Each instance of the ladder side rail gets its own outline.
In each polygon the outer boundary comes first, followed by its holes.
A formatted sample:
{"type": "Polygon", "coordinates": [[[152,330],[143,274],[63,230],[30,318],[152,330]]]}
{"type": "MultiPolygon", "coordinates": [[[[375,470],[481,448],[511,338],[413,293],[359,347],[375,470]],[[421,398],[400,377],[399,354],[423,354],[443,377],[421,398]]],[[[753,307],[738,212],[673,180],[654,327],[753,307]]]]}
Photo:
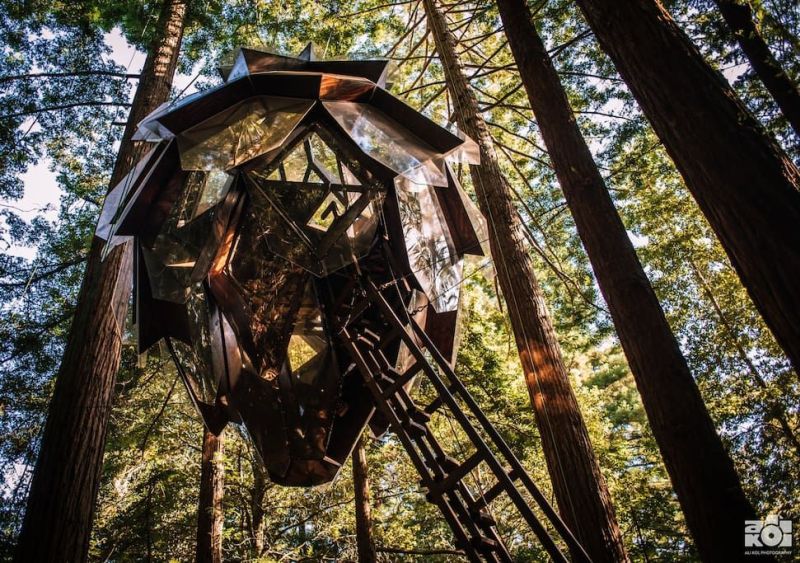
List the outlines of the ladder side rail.
{"type": "MultiPolygon", "coordinates": [[[[376,383],[375,389],[381,390],[381,396],[374,398],[391,411],[405,433],[411,436],[411,441],[416,447],[426,465],[433,473],[432,484],[425,484],[430,493],[436,490],[439,497],[446,496],[449,500],[458,517],[476,541],[480,538],[492,540],[500,555],[481,552],[491,561],[499,560],[511,563],[512,559],[505,546],[494,528],[483,525],[473,517],[471,510],[475,500],[464,483],[460,480],[446,491],[437,486],[448,478],[448,471],[442,466],[446,455],[440,445],[427,426],[414,421],[408,409],[414,408],[414,402],[402,387],[397,393],[389,395],[383,390],[374,374],[385,368],[386,360],[381,351],[367,344],[367,351],[360,354],[368,370],[370,379],[376,383]]],[[[476,550],[481,551],[479,542],[475,544],[476,550]]],[[[436,503],[433,496],[429,498],[436,503]]],[[[355,342],[362,341],[357,337],[355,342]]]]}
{"type": "Polygon", "coordinates": [[[409,318],[410,324],[414,332],[423,343],[426,349],[446,375],[452,386],[465,402],[484,430],[498,449],[548,519],[568,546],[572,554],[578,554],[585,562],[590,563],[591,559],[583,547],[552,506],[524,468],[519,460],[499,433],[490,422],[471,395],[427,335],[415,321],[409,318]]]}
{"type": "MultiPolygon", "coordinates": [[[[477,500],[463,481],[464,477],[485,458],[485,453],[478,449],[470,458],[453,471],[442,471],[442,477],[440,481],[435,480],[432,486],[428,487],[430,498],[443,494],[453,495],[457,492],[463,500],[464,508],[461,513],[463,518],[472,523],[475,518],[477,500]]],[[[434,435],[429,430],[419,439],[428,442],[424,445],[432,449],[432,462],[442,466],[448,456],[434,435]]],[[[500,553],[501,559],[509,562],[513,560],[504,543],[493,526],[476,525],[477,529],[486,537],[496,542],[500,553]]],[[[409,409],[415,409],[413,399],[401,388],[396,395],[390,397],[398,403],[398,407],[412,420],[414,419],[409,413],[409,409]]],[[[385,399],[388,403],[390,399],[385,399]]]]}
{"type": "MultiPolygon", "coordinates": [[[[410,457],[412,462],[427,488],[434,482],[427,466],[421,457],[393,410],[380,400],[376,400],[376,405],[387,418],[410,457]]],[[[444,516],[448,524],[456,537],[457,544],[464,549],[466,554],[471,561],[480,562],[480,558],[474,549],[465,531],[453,509],[443,497],[435,502],[444,516]]],[[[380,397],[380,390],[371,373],[370,368],[355,344],[346,328],[342,328],[339,333],[341,339],[362,375],[374,397],[380,397]]]]}
{"type": "MultiPolygon", "coordinates": [[[[422,362],[423,370],[468,436],[475,446],[485,452],[487,463],[503,486],[505,490],[549,554],[556,561],[568,561],[553,539],[541,523],[514,484],[507,472],[462,410],[444,382],[431,366],[409,332],[380,292],[370,280],[365,280],[365,288],[369,297],[380,309],[385,319],[392,325],[402,327],[401,337],[417,361],[422,362]]],[[[412,319],[408,318],[410,325],[441,369],[447,366],[445,372],[454,387],[489,435],[512,466],[512,470],[517,468],[520,475],[525,473],[519,461],[482,412],[474,400],[427,336],[412,319]]],[[[541,492],[534,486],[533,497],[550,521],[573,552],[585,556],[585,561],[590,562],[591,560],[541,492]]]]}

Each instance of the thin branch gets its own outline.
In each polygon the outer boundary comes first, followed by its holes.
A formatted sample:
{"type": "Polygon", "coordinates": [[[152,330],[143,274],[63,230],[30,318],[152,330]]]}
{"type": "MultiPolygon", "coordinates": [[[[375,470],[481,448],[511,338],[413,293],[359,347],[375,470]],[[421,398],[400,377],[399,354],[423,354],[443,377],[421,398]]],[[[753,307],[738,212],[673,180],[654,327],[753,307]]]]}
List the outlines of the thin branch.
{"type": "Polygon", "coordinates": [[[50,72],[0,76],[0,84],[13,81],[40,78],[53,78],[70,77],[93,76],[106,76],[123,78],[128,79],[136,79],[140,78],[140,74],[133,74],[111,71],[94,70],[94,71],[60,72],[50,72]]]}
{"type": "Polygon", "coordinates": [[[14,113],[0,116],[0,119],[7,119],[31,115],[53,111],[68,109],[85,106],[104,106],[127,107],[131,107],[131,103],[117,102],[95,101],[87,101],[74,103],[35,109],[33,110],[14,113]]]}
{"type": "Polygon", "coordinates": [[[152,431],[168,405],[175,388],[179,379],[179,375],[176,375],[170,388],[166,395],[165,399],[160,408],[157,414],[151,422],[147,429],[140,445],[140,451],[143,455],[146,445],[146,444],[152,431]]]}
{"type": "Polygon", "coordinates": [[[403,1],[386,3],[346,14],[343,14],[336,16],[342,18],[349,18],[355,16],[362,15],[371,12],[379,10],[385,8],[391,8],[412,3],[415,0],[405,0],[403,1]]]}
{"type": "Polygon", "coordinates": [[[45,279],[68,268],[79,264],[83,262],[88,258],[85,254],[53,266],[52,268],[37,275],[30,277],[24,281],[12,282],[0,282],[0,288],[5,289],[11,289],[16,287],[29,286],[45,279]]]}
{"type": "Polygon", "coordinates": [[[555,47],[548,52],[551,59],[555,59],[565,50],[574,44],[579,42],[588,37],[591,36],[591,30],[587,29],[577,35],[571,39],[562,44],[555,47]]]}

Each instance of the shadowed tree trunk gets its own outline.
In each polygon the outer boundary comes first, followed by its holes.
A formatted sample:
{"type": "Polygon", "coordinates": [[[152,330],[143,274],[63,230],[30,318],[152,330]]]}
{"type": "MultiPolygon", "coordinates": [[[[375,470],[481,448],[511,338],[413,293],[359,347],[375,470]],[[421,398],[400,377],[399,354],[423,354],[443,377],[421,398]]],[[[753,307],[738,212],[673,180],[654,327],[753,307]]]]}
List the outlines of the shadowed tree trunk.
{"type": "Polygon", "coordinates": [[[457,56],[456,42],[434,0],[424,0],[428,23],[442,64],[460,128],[480,145],[481,165],[471,167],[471,173],[481,211],[485,215],[489,229],[491,249],[501,288],[508,306],[510,318],[520,356],[560,514],[595,562],[627,560],[608,490],[599,468],[563,362],[553,326],[537,281],[508,185],[500,169],[487,126],[480,114],[477,101],[467,82],[462,65],[457,56]]]}
{"type": "Polygon", "coordinates": [[[256,558],[261,557],[265,547],[264,524],[265,511],[264,506],[264,501],[268,486],[266,470],[261,462],[254,453],[251,456],[251,465],[253,472],[253,487],[251,491],[251,503],[250,510],[252,515],[252,519],[250,523],[250,534],[251,544],[255,554],[256,558]]]}
{"type": "Polygon", "coordinates": [[[800,137],[800,91],[784,71],[759,32],[754,22],[752,10],[747,2],[741,2],[737,0],[714,0],[722,15],[752,67],[778,106],[798,137],[800,137]]]}
{"type": "MultiPolygon", "coordinates": [[[[83,561],[87,555],[95,502],[98,490],[108,420],[110,413],[130,290],[132,260],[129,245],[120,245],[101,262],[102,240],[95,238],[92,244],[72,326],[56,381],[31,485],[27,508],[16,552],[16,561],[83,561]]],[[[184,0],[165,0],[136,93],[111,179],[111,186],[116,185],[129,170],[142,151],[130,140],[138,122],[168,98],[183,34],[186,6],[184,0]]]]}
{"type": "MultiPolygon", "coordinates": [[[[796,368],[800,372],[800,267],[800,171],[770,138],[747,110],[721,75],[712,69],[662,6],[654,0],[619,1],[615,0],[577,0],[579,5],[603,49],[611,58],[676,165],[701,209],[719,238],[734,267],[768,326],[796,368]]],[[[694,522],[703,528],[707,523],[694,522]]]]}
{"type": "Polygon", "coordinates": [[[732,561],[743,557],[741,539],[743,520],[756,518],[744,494],[732,462],[720,439],[676,340],[579,128],[556,70],[536,29],[524,0],[497,0],[505,31],[541,133],[611,315],[639,391],[649,422],[682,507],[689,521],[706,520],[710,532],[700,529],[697,533],[712,533],[719,541],[715,551],[732,561]]]}
{"type": "Polygon", "coordinates": [[[197,563],[222,563],[222,548],[223,514],[222,499],[224,492],[224,467],[223,463],[224,441],[222,433],[219,438],[204,427],[201,468],[200,491],[199,495],[196,556],[197,563]]]}
{"type": "Polygon", "coordinates": [[[360,563],[374,563],[377,558],[373,535],[373,529],[371,513],[369,483],[366,455],[363,436],[358,441],[352,454],[353,476],[355,499],[356,533],[358,553],[358,559],[360,563]]]}

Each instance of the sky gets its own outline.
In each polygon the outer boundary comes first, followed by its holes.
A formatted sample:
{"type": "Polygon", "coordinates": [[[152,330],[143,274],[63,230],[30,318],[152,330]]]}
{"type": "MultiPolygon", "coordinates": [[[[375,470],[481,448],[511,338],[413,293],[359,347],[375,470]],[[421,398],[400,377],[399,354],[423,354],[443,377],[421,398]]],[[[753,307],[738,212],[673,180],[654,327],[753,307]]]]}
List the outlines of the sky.
{"type": "MultiPolygon", "coordinates": [[[[2,202],[2,205],[9,207],[28,222],[38,214],[42,214],[49,219],[56,219],[61,192],[56,181],[55,175],[50,169],[51,162],[47,158],[43,158],[35,165],[30,167],[21,177],[25,187],[24,196],[18,200],[2,202]]],[[[117,28],[105,35],[105,42],[112,50],[110,57],[114,62],[125,67],[128,73],[136,74],[141,71],[146,57],[145,53],[137,50],[126,41],[124,37],[117,28]]],[[[8,254],[31,259],[36,255],[36,248],[19,246],[14,246],[3,251],[8,254]]],[[[191,82],[192,76],[178,75],[175,79],[174,84],[177,89],[181,90],[191,82]]],[[[194,90],[190,87],[185,94],[190,94],[194,90]]],[[[135,92],[135,87],[131,91],[131,97],[135,92]]]]}

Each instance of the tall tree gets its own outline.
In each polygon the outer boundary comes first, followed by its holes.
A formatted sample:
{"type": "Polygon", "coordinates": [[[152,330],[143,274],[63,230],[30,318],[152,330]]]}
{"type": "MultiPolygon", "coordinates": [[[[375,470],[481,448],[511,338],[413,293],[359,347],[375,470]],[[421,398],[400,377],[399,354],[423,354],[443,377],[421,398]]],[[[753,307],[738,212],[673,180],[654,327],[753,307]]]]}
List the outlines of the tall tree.
{"type": "Polygon", "coordinates": [[[198,511],[196,563],[222,563],[222,545],[223,517],[222,500],[224,488],[224,467],[222,458],[224,451],[224,439],[221,433],[218,437],[204,427],[201,467],[200,489],[198,505],[198,511]]]}
{"type": "Polygon", "coordinates": [[[774,100],[798,137],[800,137],[800,93],[797,86],[785,72],[765,41],[755,23],[752,10],[748,2],[742,2],[738,0],[714,0],[725,21],[748,60],[751,66],[774,100]]]}
{"type": "Polygon", "coordinates": [[[369,481],[366,454],[363,436],[358,440],[352,455],[353,477],[355,500],[356,534],[359,563],[373,563],[377,560],[376,548],[374,542],[370,500],[369,481]]]}
{"type": "MultiPolygon", "coordinates": [[[[24,521],[18,543],[16,557],[18,561],[80,561],[86,558],[101,468],[107,426],[110,413],[130,288],[132,258],[129,245],[120,245],[103,261],[100,256],[105,241],[95,238],[92,245],[74,319],[56,381],[32,482],[24,521]]],[[[185,23],[186,5],[185,0],[165,0],[135,96],[111,179],[112,187],[121,181],[141,151],[131,139],[139,121],[169,97],[185,23]]]]}
{"type": "Polygon", "coordinates": [[[426,16],[445,75],[449,91],[454,102],[456,119],[462,130],[476,140],[480,149],[481,164],[470,169],[480,208],[488,222],[490,245],[501,288],[508,305],[511,323],[542,440],[542,444],[561,515],[594,561],[619,561],[627,559],[608,490],[595,457],[588,434],[565,368],[553,326],[537,281],[508,185],[499,166],[490,135],[457,54],[456,40],[435,0],[423,0],[426,16]]]}
{"type": "Polygon", "coordinates": [[[679,170],[692,194],[717,235],[743,283],[773,334],[796,368],[800,369],[800,256],[800,171],[777,145],[764,132],[721,75],[708,65],[699,52],[658,1],[616,2],[612,0],[578,0],[578,4],[603,49],[611,58],[679,170]]]}
{"type": "Polygon", "coordinates": [[[598,169],[580,130],[557,72],[537,31],[525,0],[496,0],[504,28],[538,125],[603,295],[608,305],[619,337],[638,387],[649,422],[691,530],[699,545],[715,545],[715,555],[734,561],[742,556],[740,539],[743,520],[755,518],[754,510],[746,498],[733,465],[714,426],[695,382],[598,169]]]}

